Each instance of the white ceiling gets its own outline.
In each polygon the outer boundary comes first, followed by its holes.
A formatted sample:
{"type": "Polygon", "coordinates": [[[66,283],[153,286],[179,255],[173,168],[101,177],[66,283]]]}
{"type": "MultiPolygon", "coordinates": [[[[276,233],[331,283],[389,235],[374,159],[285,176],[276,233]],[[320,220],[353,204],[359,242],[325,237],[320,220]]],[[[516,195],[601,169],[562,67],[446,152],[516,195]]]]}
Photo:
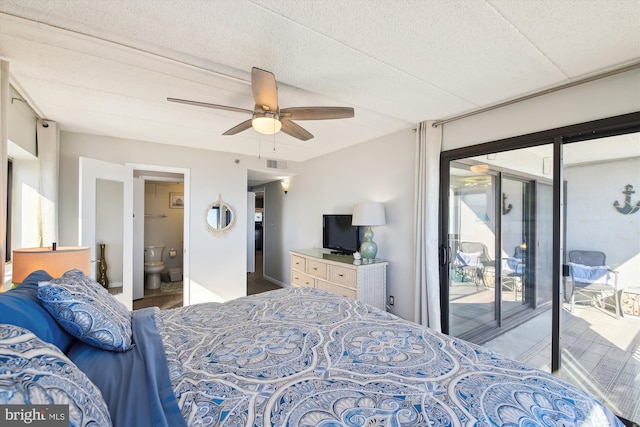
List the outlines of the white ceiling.
{"type": "Polygon", "coordinates": [[[635,62],[640,59],[640,0],[452,0],[226,1],[150,0],[122,1],[64,0],[0,0],[0,57],[9,61],[13,85],[22,93],[41,117],[57,121],[62,130],[127,138],[296,161],[302,161],[414,126],[418,121],[442,119],[635,62]],[[356,110],[354,119],[298,122],[316,136],[306,143],[280,133],[274,137],[261,136],[251,129],[234,136],[220,136],[224,131],[249,118],[240,113],[169,103],[167,97],[183,98],[250,109],[254,108],[249,81],[252,66],[272,71],[278,80],[280,107],[328,105],[351,106],[356,110]]]}

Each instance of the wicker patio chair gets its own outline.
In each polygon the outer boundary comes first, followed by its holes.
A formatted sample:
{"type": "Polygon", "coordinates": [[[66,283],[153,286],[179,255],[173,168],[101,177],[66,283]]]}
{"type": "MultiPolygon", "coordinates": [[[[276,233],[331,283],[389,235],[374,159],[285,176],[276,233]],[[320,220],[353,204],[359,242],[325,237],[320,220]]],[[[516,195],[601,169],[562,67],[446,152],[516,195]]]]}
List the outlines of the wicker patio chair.
{"type": "Polygon", "coordinates": [[[574,250],[569,252],[569,268],[572,286],[570,299],[571,309],[572,313],[575,305],[576,296],[580,295],[586,297],[591,304],[599,308],[604,309],[608,306],[615,308],[616,319],[620,316],[620,306],[617,279],[617,272],[609,268],[606,264],[606,256],[603,252],[588,250],[574,250]],[[613,302],[607,301],[607,297],[612,294],[613,302]]]}

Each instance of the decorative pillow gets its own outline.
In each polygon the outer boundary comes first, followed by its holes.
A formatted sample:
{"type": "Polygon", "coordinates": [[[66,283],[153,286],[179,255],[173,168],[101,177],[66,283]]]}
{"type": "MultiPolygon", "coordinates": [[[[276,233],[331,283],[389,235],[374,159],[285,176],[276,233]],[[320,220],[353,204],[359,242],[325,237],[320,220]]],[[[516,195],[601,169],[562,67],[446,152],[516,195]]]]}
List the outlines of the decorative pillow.
{"type": "Polygon", "coordinates": [[[98,388],[56,347],[41,340],[28,330],[14,325],[0,324],[0,405],[11,404],[69,404],[70,425],[99,427],[112,425],[107,406],[98,388]]]}
{"type": "Polygon", "coordinates": [[[31,331],[39,338],[58,347],[65,354],[77,340],[65,331],[41,304],[38,298],[38,282],[53,279],[48,273],[41,269],[32,273],[17,287],[6,292],[0,293],[0,323],[16,325],[31,331]]]}
{"type": "Polygon", "coordinates": [[[77,270],[72,270],[65,273],[62,277],[39,283],[38,296],[43,306],[58,322],[67,332],[86,343],[101,349],[120,352],[128,351],[132,346],[131,313],[127,308],[98,283],[77,270]]]}

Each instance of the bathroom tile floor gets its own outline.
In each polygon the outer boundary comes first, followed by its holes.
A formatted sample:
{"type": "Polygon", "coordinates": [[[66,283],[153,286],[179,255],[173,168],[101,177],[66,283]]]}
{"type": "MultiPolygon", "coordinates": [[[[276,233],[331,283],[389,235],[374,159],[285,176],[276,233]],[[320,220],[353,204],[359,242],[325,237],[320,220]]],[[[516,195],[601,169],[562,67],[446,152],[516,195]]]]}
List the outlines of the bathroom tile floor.
{"type": "Polygon", "coordinates": [[[136,300],[133,303],[134,310],[155,306],[156,306],[162,309],[169,309],[179,307],[183,305],[183,281],[177,281],[175,282],[162,282],[160,288],[156,289],[145,289],[144,296],[142,299],[136,300]]]}

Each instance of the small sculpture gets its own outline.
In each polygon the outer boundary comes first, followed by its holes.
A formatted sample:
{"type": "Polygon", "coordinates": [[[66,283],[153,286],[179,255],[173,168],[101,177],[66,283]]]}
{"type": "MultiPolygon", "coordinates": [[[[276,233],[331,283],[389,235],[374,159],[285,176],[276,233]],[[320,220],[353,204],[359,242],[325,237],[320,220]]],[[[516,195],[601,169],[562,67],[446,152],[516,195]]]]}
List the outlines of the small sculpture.
{"type": "Polygon", "coordinates": [[[633,207],[631,200],[631,195],[635,193],[633,190],[633,185],[627,184],[623,193],[625,196],[625,201],[623,206],[616,200],[613,205],[620,213],[625,214],[632,214],[640,210],[640,201],[633,207]]]}
{"type": "Polygon", "coordinates": [[[99,244],[100,251],[100,255],[97,261],[98,265],[97,264],[98,270],[98,281],[106,290],[109,286],[109,280],[107,276],[107,268],[108,268],[105,255],[105,248],[107,246],[103,243],[99,244]]]}
{"type": "Polygon", "coordinates": [[[361,260],[362,257],[361,256],[360,252],[357,251],[353,253],[353,256],[355,260],[361,260]]]}

